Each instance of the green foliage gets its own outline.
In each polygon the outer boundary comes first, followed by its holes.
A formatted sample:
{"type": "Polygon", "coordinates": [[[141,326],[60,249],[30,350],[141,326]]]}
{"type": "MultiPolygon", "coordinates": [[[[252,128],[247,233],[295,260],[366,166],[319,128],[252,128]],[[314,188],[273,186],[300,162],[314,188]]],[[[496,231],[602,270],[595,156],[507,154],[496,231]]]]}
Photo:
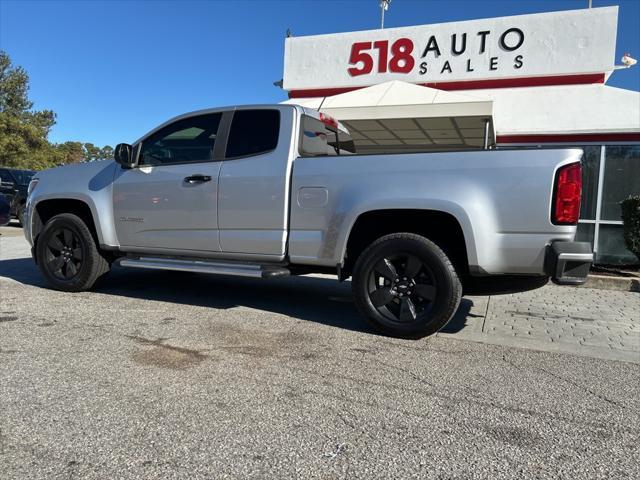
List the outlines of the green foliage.
{"type": "Polygon", "coordinates": [[[59,165],[104,159],[113,157],[113,149],[110,145],[100,148],[89,143],[67,142],[60,144],[53,144],[48,141],[48,135],[56,120],[56,114],[50,110],[33,111],[33,103],[28,99],[29,79],[27,72],[21,67],[12,65],[10,58],[6,52],[0,50],[0,166],[38,170],[59,165]]]}
{"type": "Polygon", "coordinates": [[[83,161],[85,153],[84,154],[83,144],[80,142],[69,141],[62,144],[57,144],[55,147],[59,154],[61,154],[65,164],[79,163],[83,161]]]}
{"type": "Polygon", "coordinates": [[[624,237],[627,248],[640,260],[640,195],[632,196],[622,202],[621,201],[622,217],[624,224],[624,237]]]}
{"type": "Polygon", "coordinates": [[[0,51],[0,112],[5,112],[14,116],[19,116],[28,111],[32,108],[32,104],[27,97],[29,77],[25,70],[21,67],[13,67],[9,56],[4,51],[0,51]]]}
{"type": "Polygon", "coordinates": [[[113,149],[111,146],[107,145],[101,148],[96,146],[91,143],[85,143],[82,145],[83,153],[83,157],[84,161],[93,161],[113,158],[113,149]]]}

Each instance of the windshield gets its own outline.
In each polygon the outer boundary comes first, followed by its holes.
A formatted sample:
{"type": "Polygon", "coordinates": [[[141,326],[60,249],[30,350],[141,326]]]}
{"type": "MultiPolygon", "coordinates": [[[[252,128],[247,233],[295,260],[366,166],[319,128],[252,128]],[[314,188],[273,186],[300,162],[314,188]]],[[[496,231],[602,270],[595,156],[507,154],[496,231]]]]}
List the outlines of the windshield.
{"type": "Polygon", "coordinates": [[[35,175],[35,171],[21,170],[12,170],[11,173],[15,177],[17,184],[22,185],[28,185],[31,179],[35,175]]]}

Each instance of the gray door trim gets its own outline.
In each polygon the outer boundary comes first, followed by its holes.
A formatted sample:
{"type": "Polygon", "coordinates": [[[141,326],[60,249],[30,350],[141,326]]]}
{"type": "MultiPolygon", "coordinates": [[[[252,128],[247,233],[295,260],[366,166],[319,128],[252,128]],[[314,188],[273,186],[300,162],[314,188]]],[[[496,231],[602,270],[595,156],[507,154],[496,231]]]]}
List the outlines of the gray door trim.
{"type": "Polygon", "coordinates": [[[232,122],[233,120],[234,110],[223,112],[219,126],[216,140],[213,152],[213,161],[223,161],[225,158],[227,145],[232,122]]]}

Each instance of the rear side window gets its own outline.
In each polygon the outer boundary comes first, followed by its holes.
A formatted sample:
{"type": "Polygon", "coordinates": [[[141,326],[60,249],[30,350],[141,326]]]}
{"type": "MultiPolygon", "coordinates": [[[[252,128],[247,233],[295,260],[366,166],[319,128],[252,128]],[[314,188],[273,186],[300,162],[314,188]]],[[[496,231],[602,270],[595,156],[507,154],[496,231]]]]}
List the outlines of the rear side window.
{"type": "Polygon", "coordinates": [[[280,112],[277,110],[263,110],[239,110],[234,112],[231,128],[227,144],[226,157],[229,158],[259,154],[268,152],[273,150],[277,147],[280,127],[280,112]]]}
{"type": "Polygon", "coordinates": [[[299,148],[301,156],[319,156],[352,154],[355,153],[355,146],[353,140],[349,134],[341,130],[337,130],[315,118],[308,115],[302,115],[302,132],[300,146],[299,148]]]}

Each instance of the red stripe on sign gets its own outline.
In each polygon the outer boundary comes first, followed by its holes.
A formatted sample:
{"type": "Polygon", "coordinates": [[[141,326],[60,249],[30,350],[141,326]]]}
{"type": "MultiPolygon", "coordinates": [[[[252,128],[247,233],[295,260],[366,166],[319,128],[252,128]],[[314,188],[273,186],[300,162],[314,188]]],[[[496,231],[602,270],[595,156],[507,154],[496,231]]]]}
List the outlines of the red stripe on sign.
{"type": "MultiPolygon", "coordinates": [[[[418,85],[444,90],[463,90],[497,88],[505,88],[562,85],[567,85],[605,83],[605,73],[596,73],[594,74],[566,75],[562,76],[529,77],[502,79],[479,80],[447,82],[437,82],[419,83],[418,85]]],[[[356,90],[366,88],[366,86],[360,86],[358,87],[345,87],[313,89],[293,90],[289,91],[289,98],[303,98],[331,96],[356,90]]]]}
{"type": "Polygon", "coordinates": [[[492,88],[526,87],[537,86],[568,85],[601,83],[605,82],[605,73],[599,73],[597,74],[575,75],[536,77],[530,77],[506,79],[479,80],[475,81],[447,82],[440,83],[434,82],[422,85],[443,90],[485,89],[492,88]]]}
{"type": "Polygon", "coordinates": [[[580,134],[549,134],[499,135],[496,136],[496,143],[501,144],[506,144],[525,143],[529,144],[548,143],[574,143],[587,142],[591,143],[596,142],[640,142],[640,132],[627,132],[623,133],[602,133],[580,134]]]}

